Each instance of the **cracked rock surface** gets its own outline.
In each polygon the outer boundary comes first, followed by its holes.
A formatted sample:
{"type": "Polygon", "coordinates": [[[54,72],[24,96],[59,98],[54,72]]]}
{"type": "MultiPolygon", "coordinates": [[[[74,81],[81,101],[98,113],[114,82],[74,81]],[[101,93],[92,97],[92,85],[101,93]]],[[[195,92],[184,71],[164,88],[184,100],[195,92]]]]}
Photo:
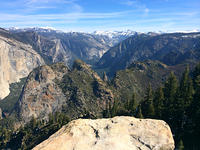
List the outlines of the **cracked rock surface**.
{"type": "Polygon", "coordinates": [[[126,117],[122,116],[120,117],[116,117],[108,119],[98,119],[94,120],[88,119],[80,119],[72,121],[68,124],[64,126],[57,132],[51,136],[51,137],[34,148],[34,150],[52,150],[56,149],[63,150],[162,150],[174,150],[174,142],[172,134],[169,126],[165,122],[160,120],[146,119],[139,119],[132,117],[126,117]]]}

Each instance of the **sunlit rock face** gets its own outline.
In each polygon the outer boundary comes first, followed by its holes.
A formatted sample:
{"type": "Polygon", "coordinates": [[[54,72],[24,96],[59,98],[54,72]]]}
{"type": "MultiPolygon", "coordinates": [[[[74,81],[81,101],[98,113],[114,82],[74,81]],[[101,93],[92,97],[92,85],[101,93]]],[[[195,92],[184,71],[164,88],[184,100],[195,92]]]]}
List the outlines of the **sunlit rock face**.
{"type": "Polygon", "coordinates": [[[63,150],[162,150],[174,150],[174,142],[172,134],[169,126],[165,122],[160,120],[146,119],[137,119],[133,117],[121,117],[116,117],[109,119],[98,119],[94,120],[88,119],[81,119],[75,120],[64,126],[57,132],[48,139],[40,144],[33,149],[36,150],[52,150],[56,149],[63,150]]]}
{"type": "Polygon", "coordinates": [[[18,41],[11,38],[7,38],[3,36],[0,36],[0,90],[0,100],[4,98],[8,95],[9,95],[10,90],[9,89],[9,84],[16,82],[18,82],[20,78],[26,77],[34,68],[44,64],[43,60],[38,53],[33,50],[31,46],[18,41]]]}

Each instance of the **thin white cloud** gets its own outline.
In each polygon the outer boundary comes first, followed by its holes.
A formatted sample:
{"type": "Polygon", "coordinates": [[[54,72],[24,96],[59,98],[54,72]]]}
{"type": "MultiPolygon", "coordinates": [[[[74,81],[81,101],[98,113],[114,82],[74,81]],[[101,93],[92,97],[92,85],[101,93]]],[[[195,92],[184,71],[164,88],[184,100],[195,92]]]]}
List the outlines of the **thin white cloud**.
{"type": "Polygon", "coordinates": [[[65,4],[63,3],[67,4],[71,4],[77,2],[74,0],[25,0],[23,1],[27,4],[25,5],[39,5],[43,4],[54,3],[55,4],[56,3],[60,3],[65,4]]]}
{"type": "Polygon", "coordinates": [[[71,28],[79,26],[83,26],[82,29],[84,28],[87,29],[88,24],[90,24],[94,26],[93,28],[100,28],[104,25],[104,28],[123,28],[134,27],[138,29],[142,28],[149,29],[150,29],[148,26],[151,26],[152,30],[153,28],[158,29],[158,25],[160,30],[163,29],[172,28],[176,26],[180,26],[179,24],[189,25],[192,24],[197,24],[199,20],[193,19],[189,22],[187,21],[188,15],[190,18],[192,13],[192,15],[196,15],[199,14],[194,12],[190,12],[168,13],[169,14],[161,13],[157,13],[151,14],[151,17],[146,16],[142,16],[142,14],[135,10],[130,10],[132,11],[125,11],[106,13],[73,13],[51,14],[43,14],[33,15],[11,14],[0,13],[0,26],[4,27],[13,26],[25,27],[38,26],[54,26],[52,27],[67,26],[64,28],[68,28],[71,24],[71,28]],[[134,17],[137,17],[137,19],[131,18],[131,14],[134,14],[134,17]],[[128,17],[129,19],[126,18],[128,17]]]}
{"type": "MultiPolygon", "coordinates": [[[[138,20],[130,19],[128,20],[123,17],[129,15],[132,11],[126,11],[124,12],[101,13],[70,13],[66,14],[32,15],[18,15],[4,14],[0,14],[1,16],[5,16],[0,18],[0,26],[8,26],[30,27],[37,26],[35,27],[46,26],[51,26],[55,27],[59,29],[65,30],[84,31],[104,29],[110,30],[111,29],[133,29],[139,31],[152,31],[161,30],[163,31],[168,30],[178,30],[178,28],[182,29],[181,23],[189,27],[185,29],[198,28],[197,24],[200,20],[191,20],[188,24],[187,17],[180,17],[174,16],[164,17],[144,18],[146,19],[141,18],[138,20]],[[93,26],[88,27],[89,24],[93,26]]],[[[182,14],[187,15],[185,12],[182,14]]]]}
{"type": "Polygon", "coordinates": [[[150,10],[148,9],[150,8],[146,8],[148,7],[139,0],[122,0],[118,2],[120,2],[120,4],[125,5],[132,7],[136,9],[142,10],[143,12],[147,14],[147,12],[148,14],[150,10]]]}
{"type": "Polygon", "coordinates": [[[147,8],[145,8],[144,11],[145,13],[149,13],[150,10],[147,8]]]}
{"type": "MultiPolygon", "coordinates": [[[[48,9],[51,10],[52,8],[56,9],[60,11],[65,11],[82,12],[83,10],[83,8],[78,4],[78,0],[17,0],[13,1],[7,1],[1,2],[1,5],[5,7],[6,8],[11,8],[5,11],[10,11],[12,12],[14,8],[15,13],[37,13],[38,10],[48,9]],[[62,6],[62,10],[61,8],[62,6]]],[[[1,13],[1,9],[0,11],[1,13]]]]}
{"type": "Polygon", "coordinates": [[[117,18],[125,16],[131,12],[132,11],[122,11],[120,12],[102,13],[71,13],[55,14],[31,15],[12,14],[2,14],[1,12],[0,16],[3,16],[1,17],[0,18],[0,24],[8,23],[12,22],[16,24],[19,23],[23,23],[27,24],[31,22],[37,24],[38,22],[43,23],[60,23],[73,22],[77,21],[81,19],[87,19],[91,20],[96,19],[104,19],[117,18]]]}
{"type": "Polygon", "coordinates": [[[124,0],[126,1],[121,1],[121,4],[129,6],[132,6],[136,4],[137,2],[138,1],[128,0],[124,0]]]}

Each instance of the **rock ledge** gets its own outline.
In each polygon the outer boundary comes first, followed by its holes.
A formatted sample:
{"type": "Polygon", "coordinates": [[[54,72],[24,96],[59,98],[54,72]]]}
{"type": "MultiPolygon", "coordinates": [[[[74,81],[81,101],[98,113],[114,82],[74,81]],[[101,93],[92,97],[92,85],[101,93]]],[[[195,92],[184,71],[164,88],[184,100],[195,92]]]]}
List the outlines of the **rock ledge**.
{"type": "Polygon", "coordinates": [[[68,124],[64,126],[57,132],[51,136],[51,137],[34,148],[34,150],[53,150],[57,149],[62,150],[162,150],[174,150],[174,142],[172,134],[169,126],[165,122],[160,120],[146,119],[137,119],[133,117],[126,117],[122,116],[120,117],[116,117],[109,119],[98,119],[94,120],[88,119],[80,119],[72,121],[68,124]]]}

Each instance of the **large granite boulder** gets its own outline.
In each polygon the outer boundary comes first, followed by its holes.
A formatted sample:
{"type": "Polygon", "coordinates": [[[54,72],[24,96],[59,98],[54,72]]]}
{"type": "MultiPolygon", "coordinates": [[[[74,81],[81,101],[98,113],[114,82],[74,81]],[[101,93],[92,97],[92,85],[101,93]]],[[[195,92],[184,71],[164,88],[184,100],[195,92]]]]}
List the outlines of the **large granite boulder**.
{"type": "Polygon", "coordinates": [[[33,149],[35,150],[53,150],[57,149],[62,150],[174,150],[174,142],[172,134],[169,126],[165,122],[160,120],[146,119],[137,119],[133,117],[127,117],[121,116],[123,117],[116,117],[109,119],[98,119],[94,120],[88,119],[81,119],[75,120],[64,126],[57,132],[48,139],[40,144],[33,149]]]}

